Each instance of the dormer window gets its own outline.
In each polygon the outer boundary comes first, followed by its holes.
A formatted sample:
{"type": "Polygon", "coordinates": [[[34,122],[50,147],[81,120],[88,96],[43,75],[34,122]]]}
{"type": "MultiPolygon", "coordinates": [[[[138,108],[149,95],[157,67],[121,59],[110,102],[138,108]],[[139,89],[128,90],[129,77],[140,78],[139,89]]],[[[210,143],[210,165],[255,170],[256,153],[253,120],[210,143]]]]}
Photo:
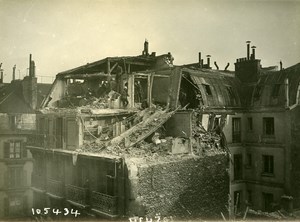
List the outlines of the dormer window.
{"type": "Polygon", "coordinates": [[[279,96],[280,84],[276,84],[273,86],[272,93],[272,97],[278,97],[279,96]]]}
{"type": "Polygon", "coordinates": [[[211,85],[203,84],[204,88],[205,88],[206,94],[207,95],[211,96],[212,94],[212,92],[210,86],[211,85]]]}

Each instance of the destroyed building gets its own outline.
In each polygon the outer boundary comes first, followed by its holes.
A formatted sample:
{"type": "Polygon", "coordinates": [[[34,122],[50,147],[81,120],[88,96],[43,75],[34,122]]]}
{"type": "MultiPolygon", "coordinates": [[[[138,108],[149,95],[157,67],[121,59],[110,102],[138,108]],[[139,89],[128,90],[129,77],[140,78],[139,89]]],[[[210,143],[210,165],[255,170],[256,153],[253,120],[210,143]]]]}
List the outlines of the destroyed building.
{"type": "Polygon", "coordinates": [[[30,67],[29,76],[26,76],[23,80],[17,79],[15,74],[16,66],[13,69],[13,77],[11,83],[4,83],[3,78],[3,70],[1,70],[0,93],[0,179],[0,218],[3,219],[23,218],[27,215],[32,205],[31,175],[33,166],[32,161],[32,157],[29,151],[25,149],[28,135],[35,133],[36,126],[35,122],[36,118],[35,111],[36,107],[39,106],[50,88],[51,84],[43,84],[37,83],[37,78],[34,72],[34,63],[30,58],[30,67]]]}
{"type": "MultiPolygon", "coordinates": [[[[220,145],[220,136],[216,133],[206,131],[201,125],[200,114],[192,110],[199,107],[199,101],[203,102],[199,91],[194,89],[199,83],[201,90],[206,90],[201,84],[204,75],[211,74],[221,87],[223,78],[234,90],[236,82],[232,73],[219,72],[214,73],[210,70],[197,71],[187,68],[174,66],[171,52],[159,56],[148,52],[148,43],[146,40],[142,56],[110,57],[66,71],[58,73],[49,94],[43,102],[37,118],[37,133],[31,139],[27,146],[35,160],[32,175],[32,187],[34,194],[34,208],[53,207],[66,207],[78,210],[82,216],[115,218],[125,216],[143,216],[154,217],[156,213],[165,216],[178,216],[194,218],[207,217],[219,218],[222,211],[225,215],[229,189],[228,162],[226,151],[220,145]],[[192,95],[190,101],[185,100],[192,95]]],[[[225,104],[235,106],[239,104],[238,98],[231,99],[227,94],[225,104]]],[[[216,104],[215,109],[221,108],[224,104],[216,104]]],[[[204,118],[208,117],[208,112],[203,114],[204,118]]]]}
{"type": "Polygon", "coordinates": [[[288,211],[299,207],[299,126],[299,64],[285,69],[273,67],[263,68],[255,54],[255,47],[250,51],[250,42],[247,43],[247,57],[238,59],[235,65],[235,71],[228,71],[229,64],[221,71],[215,61],[216,69],[212,69],[210,55],[205,65],[199,52],[199,62],[180,66],[173,65],[173,56],[169,53],[158,56],[154,53],[149,53],[147,40],[141,56],[111,57],[58,73],[49,94],[43,102],[37,118],[37,130],[27,147],[35,159],[32,176],[32,188],[34,192],[34,208],[65,206],[78,209],[83,215],[113,218],[125,216],[152,216],[158,213],[165,216],[180,216],[193,219],[206,218],[220,219],[223,213],[238,214],[248,208],[265,211],[275,211],[282,207],[288,211]]]}

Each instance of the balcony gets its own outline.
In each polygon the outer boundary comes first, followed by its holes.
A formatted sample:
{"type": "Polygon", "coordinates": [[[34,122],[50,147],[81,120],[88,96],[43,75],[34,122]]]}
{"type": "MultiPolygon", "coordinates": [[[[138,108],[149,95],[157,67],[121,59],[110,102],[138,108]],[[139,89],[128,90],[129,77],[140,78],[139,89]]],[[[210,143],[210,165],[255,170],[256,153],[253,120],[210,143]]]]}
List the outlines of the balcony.
{"type": "Polygon", "coordinates": [[[47,184],[47,194],[55,198],[63,198],[64,194],[63,189],[63,185],[62,181],[52,180],[54,179],[48,179],[47,184]]]}
{"type": "Polygon", "coordinates": [[[84,208],[87,207],[88,203],[88,189],[72,185],[67,185],[66,188],[66,199],[70,202],[74,204],[84,208]]]}
{"type": "Polygon", "coordinates": [[[99,211],[104,214],[112,216],[116,216],[117,214],[117,197],[115,196],[111,196],[101,193],[94,191],[92,193],[91,202],[92,208],[97,211],[99,211]]]}
{"type": "Polygon", "coordinates": [[[44,192],[45,190],[45,179],[44,177],[39,175],[35,173],[32,173],[32,183],[31,181],[32,187],[33,189],[39,192],[44,192]]]}

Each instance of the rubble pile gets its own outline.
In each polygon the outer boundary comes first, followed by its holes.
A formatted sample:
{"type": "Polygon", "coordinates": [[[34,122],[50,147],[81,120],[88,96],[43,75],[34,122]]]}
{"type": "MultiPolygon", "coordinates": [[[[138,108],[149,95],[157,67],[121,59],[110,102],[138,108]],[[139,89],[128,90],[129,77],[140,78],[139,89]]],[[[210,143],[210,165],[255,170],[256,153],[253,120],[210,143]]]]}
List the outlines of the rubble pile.
{"type": "Polygon", "coordinates": [[[205,130],[203,126],[196,119],[196,113],[194,113],[192,123],[192,127],[193,147],[193,153],[196,155],[202,156],[208,153],[209,152],[222,152],[224,151],[222,147],[220,145],[220,137],[214,130],[210,131],[205,130]]]}

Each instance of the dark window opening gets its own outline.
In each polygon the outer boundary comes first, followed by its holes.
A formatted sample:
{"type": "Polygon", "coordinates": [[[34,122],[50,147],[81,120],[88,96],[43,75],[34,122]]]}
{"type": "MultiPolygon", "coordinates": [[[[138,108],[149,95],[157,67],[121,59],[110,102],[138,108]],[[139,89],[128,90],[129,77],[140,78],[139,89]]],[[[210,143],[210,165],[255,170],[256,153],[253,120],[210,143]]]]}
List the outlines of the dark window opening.
{"type": "Polygon", "coordinates": [[[234,210],[236,214],[241,208],[241,191],[235,191],[234,194],[234,210]]]}
{"type": "Polygon", "coordinates": [[[278,97],[280,88],[280,84],[276,84],[273,86],[272,93],[272,97],[278,97]]]}
{"type": "Polygon", "coordinates": [[[242,178],[242,155],[240,154],[235,154],[234,157],[234,180],[241,180],[242,178]]]}
{"type": "Polygon", "coordinates": [[[248,167],[251,167],[252,165],[252,155],[251,154],[247,154],[246,157],[247,158],[246,161],[248,162],[246,162],[248,167]]]}
{"type": "Polygon", "coordinates": [[[247,191],[248,195],[248,200],[247,200],[249,205],[252,205],[252,191],[250,190],[247,191]]]}
{"type": "Polygon", "coordinates": [[[273,194],[269,193],[263,193],[264,206],[264,210],[267,212],[271,212],[273,210],[274,200],[273,194]]]}
{"type": "Polygon", "coordinates": [[[235,143],[240,143],[241,141],[241,118],[232,118],[232,142],[235,143]]]}
{"type": "Polygon", "coordinates": [[[211,96],[212,94],[212,93],[211,89],[209,85],[203,84],[204,87],[207,95],[211,96]]]}
{"type": "Polygon", "coordinates": [[[263,126],[264,134],[267,135],[274,135],[274,118],[270,117],[267,117],[263,118],[263,126]]]}
{"type": "Polygon", "coordinates": [[[274,173],[274,157],[269,155],[263,155],[263,173],[272,174],[274,173]]]}
{"type": "Polygon", "coordinates": [[[248,131],[253,131],[253,121],[252,117],[248,117],[247,120],[248,131]]]}

